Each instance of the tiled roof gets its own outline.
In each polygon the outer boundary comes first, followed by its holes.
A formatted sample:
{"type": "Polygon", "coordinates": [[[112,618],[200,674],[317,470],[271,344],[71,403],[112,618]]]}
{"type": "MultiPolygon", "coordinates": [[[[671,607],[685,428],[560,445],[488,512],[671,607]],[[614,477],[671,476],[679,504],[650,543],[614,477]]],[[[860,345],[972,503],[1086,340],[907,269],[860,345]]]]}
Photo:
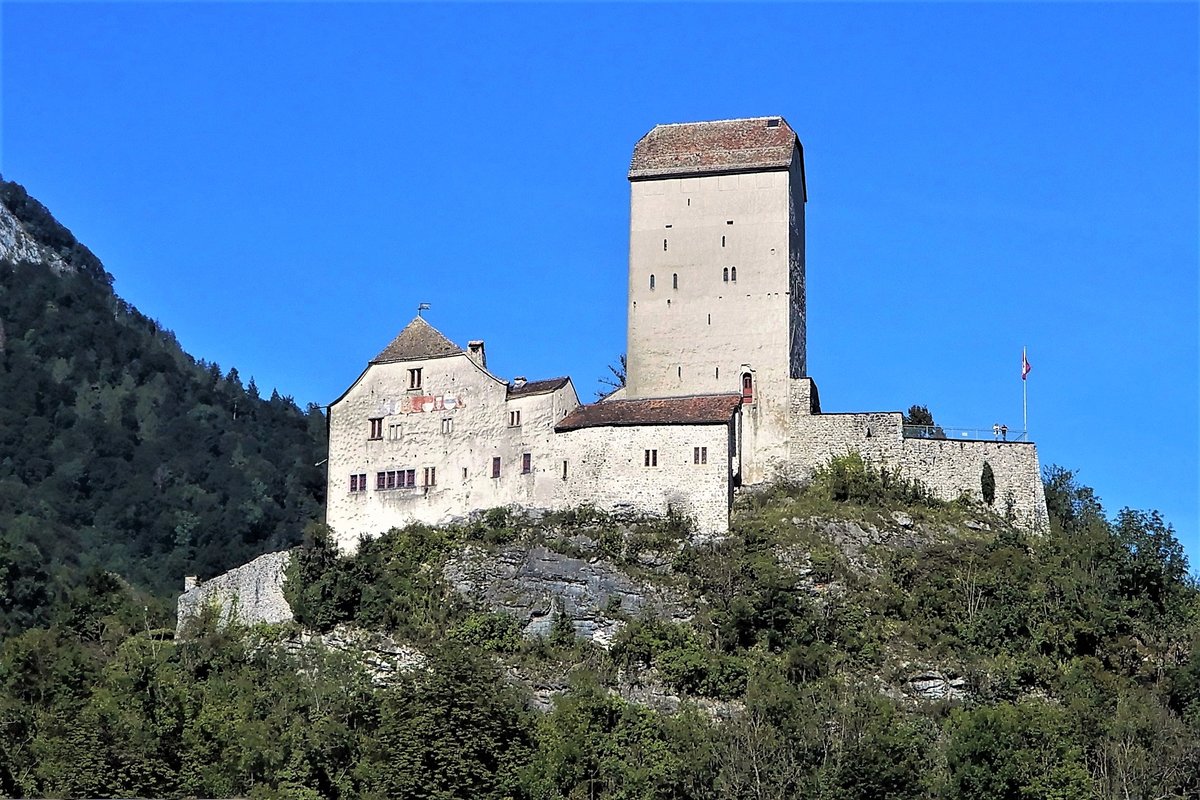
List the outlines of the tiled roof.
{"type": "Polygon", "coordinates": [[[758,118],[657,125],[636,144],[628,176],[631,180],[666,176],[712,174],[767,169],[783,169],[789,166],[798,143],[796,133],[782,117],[762,117],[758,118]]]}
{"type": "Polygon", "coordinates": [[[559,422],[555,429],[560,432],[593,427],[616,426],[718,424],[728,423],[741,403],[742,396],[735,394],[684,396],[682,397],[607,401],[581,406],[559,422]]]}
{"type": "Polygon", "coordinates": [[[422,318],[418,316],[411,321],[389,345],[369,363],[375,364],[436,358],[462,353],[462,349],[454,344],[422,318]]]}
{"type": "Polygon", "coordinates": [[[570,381],[570,377],[559,377],[555,378],[536,381],[529,381],[520,386],[508,385],[507,397],[512,398],[540,394],[555,391],[563,387],[570,381]]]}

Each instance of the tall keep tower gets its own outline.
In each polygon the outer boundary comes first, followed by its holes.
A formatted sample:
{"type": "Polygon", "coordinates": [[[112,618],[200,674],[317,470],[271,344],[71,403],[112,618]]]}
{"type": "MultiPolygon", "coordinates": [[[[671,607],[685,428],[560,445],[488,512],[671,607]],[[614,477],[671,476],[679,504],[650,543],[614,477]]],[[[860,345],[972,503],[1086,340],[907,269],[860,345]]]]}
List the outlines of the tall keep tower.
{"type": "Polygon", "coordinates": [[[789,397],[792,380],[806,373],[804,215],[806,196],[802,147],[795,132],[781,116],[656,126],[636,144],[628,176],[631,183],[628,332],[627,398],[642,398],[737,392],[744,396],[738,458],[742,482],[755,483],[771,478],[787,459],[789,397]]]}

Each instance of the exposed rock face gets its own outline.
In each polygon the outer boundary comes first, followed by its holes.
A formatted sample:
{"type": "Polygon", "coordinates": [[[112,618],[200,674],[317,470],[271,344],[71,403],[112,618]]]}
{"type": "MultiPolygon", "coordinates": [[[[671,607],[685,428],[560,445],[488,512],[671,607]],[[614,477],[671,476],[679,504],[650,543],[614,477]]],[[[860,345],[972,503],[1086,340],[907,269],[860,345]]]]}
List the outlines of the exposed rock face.
{"type": "Polygon", "coordinates": [[[339,625],[329,632],[321,634],[303,632],[286,643],[290,649],[297,650],[307,647],[317,646],[347,654],[361,664],[376,686],[384,687],[392,684],[405,675],[423,668],[427,663],[427,657],[414,647],[398,642],[389,636],[377,632],[367,631],[347,625],[339,625]]]}
{"type": "Polygon", "coordinates": [[[9,260],[15,262],[24,262],[43,263],[57,273],[74,271],[58,254],[40,244],[28,234],[16,216],[4,205],[0,203],[0,260],[9,260]]]}
{"type": "Polygon", "coordinates": [[[528,636],[549,634],[556,613],[561,612],[571,619],[577,634],[607,648],[622,624],[617,615],[636,616],[647,612],[664,619],[687,620],[692,614],[680,598],[647,583],[639,582],[605,560],[573,558],[553,551],[542,545],[533,546],[513,544],[492,553],[477,547],[468,547],[453,556],[444,567],[443,576],[457,591],[495,610],[512,614],[526,623],[524,633],[528,636]]]}
{"type": "Polygon", "coordinates": [[[963,677],[951,676],[939,670],[922,670],[913,676],[903,685],[902,690],[906,696],[916,699],[929,701],[948,700],[962,700],[968,695],[966,681],[963,677]]]}
{"type": "Polygon", "coordinates": [[[242,566],[195,586],[178,597],[177,605],[178,625],[181,629],[187,619],[200,613],[208,604],[218,607],[220,624],[236,621],[248,625],[260,623],[286,623],[294,620],[291,608],[283,594],[283,583],[291,552],[283,551],[264,555],[242,566]]]}

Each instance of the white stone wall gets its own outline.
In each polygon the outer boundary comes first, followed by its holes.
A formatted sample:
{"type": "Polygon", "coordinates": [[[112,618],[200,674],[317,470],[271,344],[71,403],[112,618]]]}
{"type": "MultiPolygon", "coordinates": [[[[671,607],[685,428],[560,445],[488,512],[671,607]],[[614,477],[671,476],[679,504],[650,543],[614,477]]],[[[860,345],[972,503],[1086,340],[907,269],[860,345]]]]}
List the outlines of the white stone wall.
{"type": "Polygon", "coordinates": [[[703,537],[728,533],[731,494],[730,425],[671,425],[587,428],[558,434],[561,457],[558,464],[561,492],[556,501],[557,507],[568,508],[589,505],[608,511],[628,510],[654,515],[665,515],[669,508],[692,518],[696,525],[696,533],[703,537]],[[695,447],[707,448],[707,464],[695,464],[695,447]],[[657,450],[657,466],[645,466],[646,449],[657,450]],[[563,460],[567,465],[567,478],[561,481],[563,460]]]}
{"type": "Polygon", "coordinates": [[[1002,514],[1010,497],[1019,524],[1028,530],[1039,531],[1048,529],[1048,516],[1036,447],[1034,443],[903,438],[903,415],[898,412],[839,413],[812,413],[812,396],[816,387],[809,378],[793,382],[792,413],[789,429],[789,473],[794,479],[807,480],[814,470],[836,456],[858,451],[869,462],[900,469],[906,476],[920,480],[941,499],[953,500],[964,494],[982,503],[981,477],[984,463],[991,463],[996,482],[995,509],[1002,514]]]}
{"type": "Polygon", "coordinates": [[[219,620],[222,625],[234,620],[245,625],[263,623],[282,623],[293,621],[292,611],[283,594],[283,584],[287,567],[290,561],[290,551],[265,554],[246,564],[198,585],[179,596],[177,602],[177,623],[180,629],[189,618],[197,615],[208,605],[219,609],[219,620]]]}
{"type": "Polygon", "coordinates": [[[743,418],[741,436],[745,444],[741,480],[748,484],[770,479],[786,460],[787,400],[790,377],[804,373],[804,232],[802,167],[798,154],[791,169],[738,174],[631,181],[631,207],[628,318],[628,398],[740,392],[743,372],[752,372],[756,399],[743,418]]]}
{"type": "Polygon", "coordinates": [[[415,521],[437,524],[473,510],[509,505],[551,507],[559,490],[555,469],[554,425],[579,404],[571,383],[553,392],[507,399],[507,383],[494,377],[465,354],[434,359],[372,365],[340,400],[330,407],[330,439],[327,520],[343,550],[354,551],[361,536],[373,536],[415,521]],[[376,473],[412,469],[416,471],[416,488],[376,489],[376,473]],[[382,418],[382,440],[369,439],[369,419],[382,418]],[[366,474],[366,491],[350,492],[350,475],[366,474]],[[422,388],[409,390],[409,369],[422,369],[422,388]],[[436,468],[435,485],[424,487],[425,468],[436,468]],[[492,458],[501,458],[500,478],[492,478],[492,458]],[[523,454],[531,454],[531,471],[523,474],[523,454]],[[512,411],[521,411],[520,425],[510,425],[512,411]],[[450,432],[444,432],[444,420],[450,420],[450,432]]]}

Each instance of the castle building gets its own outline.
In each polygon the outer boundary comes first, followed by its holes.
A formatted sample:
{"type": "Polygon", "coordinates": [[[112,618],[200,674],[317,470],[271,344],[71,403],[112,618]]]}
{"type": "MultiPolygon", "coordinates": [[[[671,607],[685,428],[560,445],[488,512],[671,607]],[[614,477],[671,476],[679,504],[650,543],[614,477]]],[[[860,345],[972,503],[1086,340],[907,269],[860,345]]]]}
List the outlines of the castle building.
{"type": "Polygon", "coordinates": [[[359,540],[415,521],[437,523],[496,506],[556,509],[589,505],[607,511],[688,516],[701,536],[725,534],[735,487],[784,479],[804,480],[823,463],[850,450],[921,480],[941,497],[981,499],[981,470],[990,464],[996,480],[996,494],[1025,528],[1044,529],[1047,517],[1035,446],[1028,442],[909,438],[899,412],[822,414],[815,383],[806,373],[804,208],[807,197],[802,144],[781,116],[656,126],[636,144],[629,172],[631,198],[626,386],[595,404],[581,405],[570,378],[507,381],[488,373],[483,341],[459,348],[418,315],[367,367],[345,393],[330,405],[327,520],[343,549],[354,550],[359,540]]]}

